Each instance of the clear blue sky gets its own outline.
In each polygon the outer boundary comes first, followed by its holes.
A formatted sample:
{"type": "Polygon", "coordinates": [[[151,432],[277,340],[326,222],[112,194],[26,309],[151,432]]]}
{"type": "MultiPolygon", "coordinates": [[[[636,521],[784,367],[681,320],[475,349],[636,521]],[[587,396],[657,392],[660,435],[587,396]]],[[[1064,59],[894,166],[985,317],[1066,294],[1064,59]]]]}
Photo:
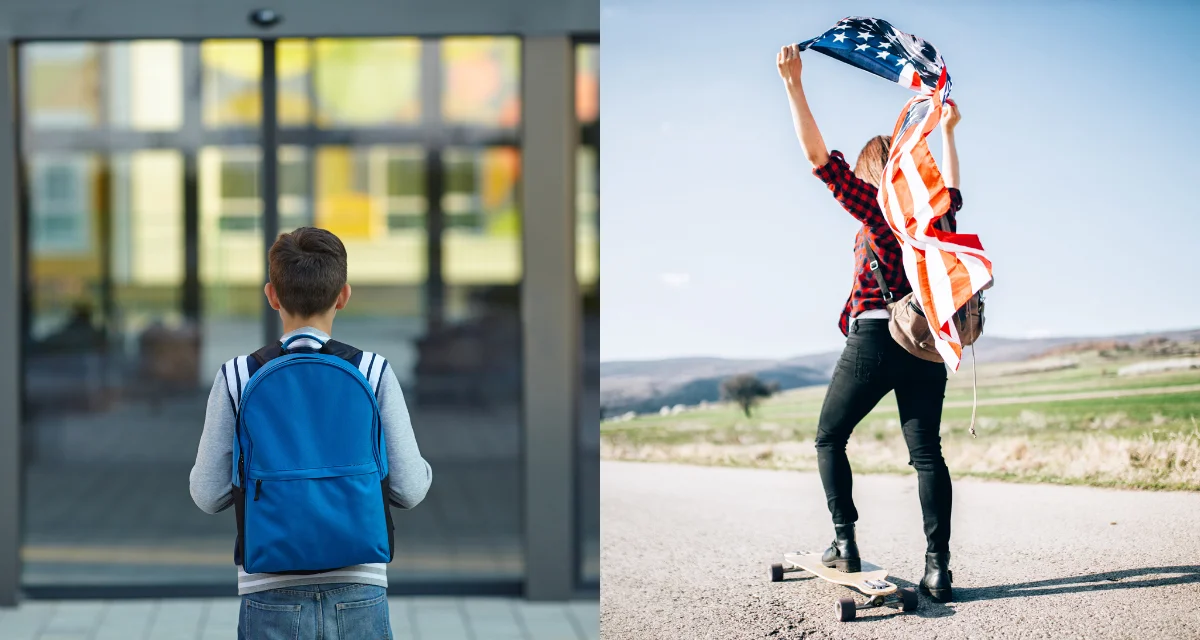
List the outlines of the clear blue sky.
{"type": "MultiPolygon", "coordinates": [[[[710,2],[602,0],[602,360],[687,356],[781,357],[839,349],[844,342],[836,322],[851,285],[854,223],[811,172],[795,138],[774,56],[781,46],[818,35],[849,14],[879,17],[938,46],[947,62],[963,117],[958,133],[964,201],[959,231],[979,234],[995,265],[996,285],[988,297],[988,333],[1008,337],[1096,335],[1200,326],[1200,282],[1186,282],[1185,273],[1200,279],[1200,205],[1200,128],[1197,124],[1200,11],[1194,3],[1106,2],[710,2]]],[[[889,133],[910,92],[821,54],[804,53],[804,81],[812,110],[830,149],[843,150],[852,164],[862,144],[873,134],[889,133]]],[[[939,159],[942,141],[936,132],[928,140],[939,159]]]]}

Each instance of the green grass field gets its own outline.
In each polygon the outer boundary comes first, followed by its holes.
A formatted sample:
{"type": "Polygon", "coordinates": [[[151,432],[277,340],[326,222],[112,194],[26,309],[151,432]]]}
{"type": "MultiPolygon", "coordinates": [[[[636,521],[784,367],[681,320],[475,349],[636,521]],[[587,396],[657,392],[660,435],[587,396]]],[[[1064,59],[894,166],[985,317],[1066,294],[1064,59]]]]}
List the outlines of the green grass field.
{"type": "MultiPolygon", "coordinates": [[[[1155,489],[1200,490],[1200,370],[1118,377],[1115,372],[1122,366],[1149,359],[1135,354],[1118,359],[1088,353],[1078,355],[1078,368],[1009,375],[1015,364],[981,366],[978,373],[980,402],[976,423],[977,439],[969,435],[972,393],[970,360],[950,379],[942,425],[943,450],[952,474],[1026,481],[1070,483],[1155,489]]],[[[720,404],[671,416],[640,416],[630,421],[601,423],[602,456],[609,459],[657,461],[815,470],[813,443],[825,387],[787,391],[762,403],[748,420],[734,404],[720,404]]],[[[847,449],[856,472],[911,473],[894,398],[890,393],[856,429],[847,449]]]]}

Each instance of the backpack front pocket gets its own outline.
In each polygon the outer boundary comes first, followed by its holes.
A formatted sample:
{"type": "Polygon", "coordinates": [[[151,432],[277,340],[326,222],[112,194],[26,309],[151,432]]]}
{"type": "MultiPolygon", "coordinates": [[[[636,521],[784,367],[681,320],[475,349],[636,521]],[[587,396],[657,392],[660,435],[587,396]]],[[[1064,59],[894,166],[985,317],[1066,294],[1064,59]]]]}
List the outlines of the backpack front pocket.
{"type": "Polygon", "coordinates": [[[374,462],[360,465],[303,470],[269,471],[249,470],[246,480],[244,527],[244,570],[248,573],[310,573],[369,563],[387,563],[392,555],[379,475],[374,462]]]}

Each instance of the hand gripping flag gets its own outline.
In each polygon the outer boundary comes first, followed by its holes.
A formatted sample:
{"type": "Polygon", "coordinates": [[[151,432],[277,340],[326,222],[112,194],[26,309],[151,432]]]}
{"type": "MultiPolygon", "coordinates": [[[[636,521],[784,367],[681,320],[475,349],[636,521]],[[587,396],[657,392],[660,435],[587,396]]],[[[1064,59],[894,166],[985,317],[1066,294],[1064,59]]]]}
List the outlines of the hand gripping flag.
{"type": "Polygon", "coordinates": [[[888,223],[900,242],[905,272],[935,336],[935,346],[951,370],[958,370],[963,348],[952,319],[955,313],[992,280],[992,268],[977,235],[953,233],[941,229],[937,221],[947,213],[951,199],[925,140],[938,124],[952,85],[943,59],[935,47],[923,40],[900,31],[882,19],[849,16],[820,36],[799,44],[799,50],[812,49],[918,92],[904,107],[894,129],[890,152],[877,199],[888,223]]]}

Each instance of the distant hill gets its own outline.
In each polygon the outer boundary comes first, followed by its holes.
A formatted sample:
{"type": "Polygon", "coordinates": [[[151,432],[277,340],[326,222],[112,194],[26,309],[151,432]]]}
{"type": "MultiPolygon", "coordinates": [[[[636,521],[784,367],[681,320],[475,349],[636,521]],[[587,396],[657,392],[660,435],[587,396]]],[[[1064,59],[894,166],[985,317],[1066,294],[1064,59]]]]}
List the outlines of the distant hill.
{"type": "MultiPolygon", "coordinates": [[[[613,361],[600,363],[601,404],[607,417],[630,411],[641,413],[655,412],[665,406],[698,404],[703,401],[716,402],[720,397],[720,382],[733,375],[751,373],[768,382],[777,382],[782,389],[828,384],[839,355],[839,351],[776,360],[764,359],[729,359],[710,357],[695,357],[645,361],[613,361]]],[[[985,336],[974,346],[979,363],[996,363],[1021,361],[1074,346],[1137,343],[1149,340],[1200,341],[1200,329],[1105,337],[1071,337],[1020,339],[985,336]]]]}

